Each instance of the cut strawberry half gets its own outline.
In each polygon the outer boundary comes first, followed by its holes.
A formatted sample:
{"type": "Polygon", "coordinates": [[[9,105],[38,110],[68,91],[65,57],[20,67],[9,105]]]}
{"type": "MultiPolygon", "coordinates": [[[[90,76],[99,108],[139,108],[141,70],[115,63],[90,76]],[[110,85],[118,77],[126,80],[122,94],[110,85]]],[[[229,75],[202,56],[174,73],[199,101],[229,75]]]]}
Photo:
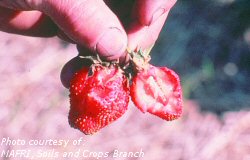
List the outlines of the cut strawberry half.
{"type": "Polygon", "coordinates": [[[170,121],[178,118],[181,116],[183,104],[182,103],[182,92],[179,78],[177,74],[173,71],[165,67],[156,67],[150,64],[146,64],[146,68],[144,65],[143,69],[137,71],[136,75],[132,78],[131,93],[131,97],[135,105],[143,112],[148,112],[157,116],[165,120],[170,121]]]}

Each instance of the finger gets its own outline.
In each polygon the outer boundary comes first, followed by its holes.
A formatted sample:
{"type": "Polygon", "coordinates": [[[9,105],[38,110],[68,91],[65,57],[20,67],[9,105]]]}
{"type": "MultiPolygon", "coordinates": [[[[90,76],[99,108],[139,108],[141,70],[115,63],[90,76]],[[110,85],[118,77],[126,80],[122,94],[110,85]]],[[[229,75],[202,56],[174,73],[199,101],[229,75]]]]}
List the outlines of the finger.
{"type": "Polygon", "coordinates": [[[75,57],[69,61],[65,64],[61,71],[60,77],[61,81],[64,86],[64,87],[69,88],[70,84],[70,80],[71,80],[74,74],[75,73],[83,67],[87,67],[92,66],[90,65],[94,63],[89,59],[80,58],[80,56],[90,56],[92,55],[91,51],[86,48],[85,48],[78,46],[77,47],[77,48],[79,55],[75,57]]]}
{"type": "Polygon", "coordinates": [[[153,23],[159,18],[167,12],[173,7],[177,0],[137,0],[135,4],[135,7],[133,15],[142,25],[149,26],[153,23]]]}
{"type": "Polygon", "coordinates": [[[60,77],[61,81],[64,86],[64,87],[69,88],[70,86],[70,81],[72,78],[74,74],[75,73],[79,70],[84,66],[88,67],[93,63],[90,60],[81,58],[78,56],[76,57],[75,57],[65,64],[61,71],[60,77]]]}
{"type": "Polygon", "coordinates": [[[0,8],[0,30],[6,32],[18,34],[33,36],[37,36],[48,37],[53,36],[57,33],[57,28],[55,24],[51,21],[52,20],[40,12],[36,11],[16,11],[9,9],[1,7],[0,8]]]}
{"type": "Polygon", "coordinates": [[[73,43],[71,44],[76,44],[76,42],[69,38],[62,30],[58,29],[57,36],[57,37],[66,42],[73,43]]]}
{"type": "Polygon", "coordinates": [[[128,46],[131,50],[135,50],[140,48],[142,49],[146,49],[151,48],[157,39],[164,24],[168,15],[169,11],[173,6],[175,4],[176,0],[157,0],[159,1],[151,0],[137,0],[135,6],[134,5],[133,16],[133,20],[128,29],[128,46]]]}
{"type": "Polygon", "coordinates": [[[103,1],[97,0],[71,1],[64,0],[59,3],[56,1],[49,1],[41,6],[47,6],[39,8],[50,16],[54,21],[66,35],[79,44],[90,49],[94,52],[96,52],[107,59],[110,60],[119,58],[124,52],[126,48],[127,44],[127,36],[124,30],[117,17],[113,13],[105,4],[103,1]]]}
{"type": "Polygon", "coordinates": [[[111,10],[107,7],[103,1],[95,0],[86,0],[82,1],[62,1],[59,6],[55,1],[50,1],[49,8],[45,10],[48,15],[54,20],[68,36],[79,44],[91,49],[92,51],[97,52],[102,56],[110,60],[118,58],[123,54],[126,48],[127,44],[127,37],[125,32],[117,17],[113,14],[111,10]],[[56,10],[61,12],[53,12],[56,10]]]}
{"type": "Polygon", "coordinates": [[[84,0],[78,1],[70,0],[52,1],[48,0],[40,1],[41,0],[24,1],[12,0],[14,1],[0,0],[0,5],[10,6],[11,8],[24,9],[37,9],[43,12],[49,16],[60,28],[68,37],[79,44],[91,49],[92,51],[97,52],[102,56],[108,59],[115,59],[120,57],[124,52],[126,48],[127,44],[127,35],[115,14],[107,7],[103,1],[97,0],[84,0]]]}
{"type": "Polygon", "coordinates": [[[23,35],[39,37],[51,37],[56,35],[61,39],[68,42],[72,43],[76,43],[74,41],[69,38],[60,30],[58,28],[49,17],[45,15],[38,11],[18,11],[2,7],[0,7],[0,30],[5,32],[23,35]]]}
{"type": "Polygon", "coordinates": [[[151,48],[154,44],[158,38],[158,37],[163,26],[168,15],[168,12],[163,15],[155,22],[149,26],[143,26],[138,22],[136,21],[131,24],[129,29],[128,32],[128,47],[130,50],[134,50],[143,49],[143,50],[151,48]]]}

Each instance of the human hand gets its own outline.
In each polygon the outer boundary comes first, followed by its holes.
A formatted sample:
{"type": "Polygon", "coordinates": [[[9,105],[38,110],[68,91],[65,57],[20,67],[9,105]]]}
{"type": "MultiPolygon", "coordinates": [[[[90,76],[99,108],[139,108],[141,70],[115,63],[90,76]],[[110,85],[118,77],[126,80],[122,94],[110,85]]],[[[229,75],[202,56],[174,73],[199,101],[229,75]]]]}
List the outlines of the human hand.
{"type": "MultiPolygon", "coordinates": [[[[87,54],[97,53],[102,57],[108,60],[112,60],[117,59],[124,60],[126,55],[126,48],[133,50],[139,47],[143,49],[146,49],[152,46],[155,42],[167,17],[169,11],[175,3],[176,0],[118,0],[80,0],[76,1],[70,0],[63,0],[59,1],[49,0],[31,0],[27,1],[21,0],[0,0],[0,30],[2,31],[24,35],[46,37],[57,36],[66,41],[77,44],[80,53],[87,54]]],[[[62,72],[62,81],[65,86],[68,87],[70,78],[72,72],[77,69],[77,64],[79,60],[74,59],[67,63],[62,72]]]]}

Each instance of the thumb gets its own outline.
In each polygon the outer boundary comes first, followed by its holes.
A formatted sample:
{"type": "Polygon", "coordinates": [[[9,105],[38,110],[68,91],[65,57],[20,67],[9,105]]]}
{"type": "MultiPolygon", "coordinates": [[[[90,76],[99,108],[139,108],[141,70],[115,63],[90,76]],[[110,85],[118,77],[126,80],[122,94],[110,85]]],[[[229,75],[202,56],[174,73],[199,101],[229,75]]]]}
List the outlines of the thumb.
{"type": "Polygon", "coordinates": [[[103,1],[97,0],[81,0],[77,1],[73,0],[63,0],[59,1],[49,0],[35,0],[23,1],[15,0],[11,1],[3,0],[0,1],[0,5],[3,5],[5,2],[5,6],[16,9],[29,10],[38,10],[44,13],[50,17],[67,36],[81,46],[89,48],[91,51],[96,52],[101,56],[109,60],[117,59],[122,56],[125,52],[127,44],[127,36],[119,20],[116,16],[106,5],[103,1]]]}

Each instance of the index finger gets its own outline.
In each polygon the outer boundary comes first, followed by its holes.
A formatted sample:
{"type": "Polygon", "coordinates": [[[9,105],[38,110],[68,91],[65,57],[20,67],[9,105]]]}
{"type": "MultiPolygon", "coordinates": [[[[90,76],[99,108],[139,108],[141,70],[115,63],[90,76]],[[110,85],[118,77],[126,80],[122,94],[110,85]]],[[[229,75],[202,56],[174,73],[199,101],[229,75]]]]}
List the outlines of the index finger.
{"type": "Polygon", "coordinates": [[[164,24],[170,10],[173,6],[177,0],[137,0],[136,3],[134,7],[133,16],[133,23],[132,21],[128,30],[127,29],[128,37],[128,48],[132,50],[135,50],[139,48],[144,49],[146,49],[151,48],[157,39],[164,24]]]}

